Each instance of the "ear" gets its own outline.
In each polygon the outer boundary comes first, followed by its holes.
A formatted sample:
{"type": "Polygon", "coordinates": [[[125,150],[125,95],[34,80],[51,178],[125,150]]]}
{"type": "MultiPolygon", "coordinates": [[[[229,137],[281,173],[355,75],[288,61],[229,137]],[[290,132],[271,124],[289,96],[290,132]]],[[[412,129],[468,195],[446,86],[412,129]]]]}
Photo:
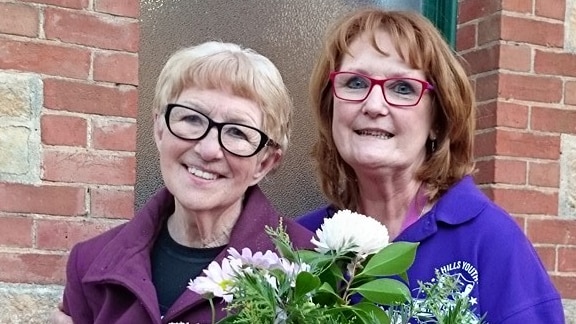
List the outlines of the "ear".
{"type": "Polygon", "coordinates": [[[264,153],[262,157],[258,157],[258,161],[255,167],[254,172],[253,179],[250,186],[254,185],[258,183],[271,171],[278,165],[281,160],[283,153],[282,149],[269,149],[264,153]]]}
{"type": "Polygon", "coordinates": [[[163,124],[162,115],[155,113],[153,123],[153,130],[155,143],[157,147],[158,151],[160,148],[160,143],[164,134],[164,129],[163,124]]]}

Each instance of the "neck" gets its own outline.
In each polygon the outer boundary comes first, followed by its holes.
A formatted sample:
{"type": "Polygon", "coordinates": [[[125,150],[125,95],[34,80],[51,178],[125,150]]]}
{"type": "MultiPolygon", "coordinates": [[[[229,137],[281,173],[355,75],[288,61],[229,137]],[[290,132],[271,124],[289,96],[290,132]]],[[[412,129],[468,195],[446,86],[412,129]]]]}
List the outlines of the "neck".
{"type": "Polygon", "coordinates": [[[167,225],[171,237],[178,243],[185,246],[196,248],[207,248],[228,245],[232,230],[240,215],[241,211],[241,202],[232,206],[223,212],[216,214],[208,212],[186,212],[181,208],[176,208],[175,212],[169,217],[167,225]]]}
{"type": "MultiPolygon", "coordinates": [[[[400,234],[412,201],[414,200],[422,183],[414,179],[396,178],[385,179],[379,178],[359,178],[358,182],[360,190],[360,199],[359,211],[376,219],[386,226],[389,231],[390,238],[393,239],[400,234]]],[[[426,200],[417,207],[417,217],[421,216],[421,212],[426,204],[426,200]]]]}

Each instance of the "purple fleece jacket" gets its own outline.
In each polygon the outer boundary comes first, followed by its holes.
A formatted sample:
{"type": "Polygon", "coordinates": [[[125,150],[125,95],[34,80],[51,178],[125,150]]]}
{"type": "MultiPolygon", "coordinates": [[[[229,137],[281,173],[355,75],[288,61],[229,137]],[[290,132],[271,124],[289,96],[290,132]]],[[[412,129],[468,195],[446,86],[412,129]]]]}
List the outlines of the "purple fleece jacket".
{"type": "MultiPolygon", "coordinates": [[[[211,310],[208,300],[187,289],[172,306],[163,318],[161,318],[156,292],[152,282],[150,257],[151,249],[165,219],[174,210],[174,198],[164,187],[151,198],[132,220],[87,241],[78,244],[72,249],[67,266],[67,281],[64,293],[64,311],[71,315],[75,324],[90,323],[168,323],[172,322],[195,323],[211,323],[211,310]]],[[[253,251],[274,250],[274,246],[264,229],[266,225],[275,228],[279,225],[279,216],[259,188],[255,186],[248,189],[245,197],[243,210],[232,232],[228,247],[234,247],[239,251],[246,246],[253,251]]],[[[285,218],[283,222],[296,248],[311,248],[311,232],[293,221],[285,218]]],[[[224,315],[221,308],[225,305],[219,300],[215,300],[219,318],[224,315]]],[[[221,262],[227,255],[227,247],[217,256],[216,261],[221,262]]]]}
{"type": "MultiPolygon", "coordinates": [[[[458,277],[462,283],[462,292],[468,294],[475,304],[478,314],[486,314],[485,320],[491,324],[557,324],[565,322],[560,296],[553,285],[534,248],[511,216],[488,199],[476,186],[471,177],[465,177],[442,196],[432,209],[400,234],[394,241],[420,242],[415,260],[408,272],[410,288],[415,294],[418,287],[418,281],[430,281],[435,275],[435,269],[458,277]]],[[[300,217],[297,221],[312,231],[316,231],[326,217],[331,217],[336,210],[328,206],[300,217]]]]}

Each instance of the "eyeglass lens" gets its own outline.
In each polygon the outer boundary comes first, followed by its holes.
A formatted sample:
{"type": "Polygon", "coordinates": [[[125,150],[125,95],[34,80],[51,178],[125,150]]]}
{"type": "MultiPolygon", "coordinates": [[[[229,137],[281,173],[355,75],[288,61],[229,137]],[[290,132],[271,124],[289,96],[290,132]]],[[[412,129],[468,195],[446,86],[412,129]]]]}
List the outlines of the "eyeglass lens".
{"type": "Polygon", "coordinates": [[[209,131],[212,125],[218,128],[220,144],[228,151],[239,156],[249,156],[255,154],[262,146],[262,142],[263,134],[257,129],[249,126],[233,123],[216,123],[203,114],[190,108],[174,105],[169,108],[169,115],[167,119],[170,131],[176,136],[183,139],[195,140],[203,138],[209,131]]]}
{"type": "Polygon", "coordinates": [[[385,100],[391,105],[406,106],[414,105],[418,103],[423,93],[424,87],[423,83],[419,80],[407,78],[393,78],[382,80],[375,80],[359,74],[346,72],[342,72],[334,75],[333,81],[333,85],[336,96],[344,100],[359,101],[365,100],[368,96],[374,85],[379,84],[381,85],[385,100]]]}

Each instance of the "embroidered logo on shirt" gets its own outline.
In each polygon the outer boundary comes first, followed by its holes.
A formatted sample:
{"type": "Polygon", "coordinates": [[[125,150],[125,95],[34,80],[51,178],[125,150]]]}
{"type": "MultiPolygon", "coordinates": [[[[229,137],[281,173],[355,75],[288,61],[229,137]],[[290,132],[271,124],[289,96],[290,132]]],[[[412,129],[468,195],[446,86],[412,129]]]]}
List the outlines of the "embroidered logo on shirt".
{"type": "MultiPolygon", "coordinates": [[[[459,260],[461,261],[455,261],[440,267],[437,270],[444,274],[448,274],[458,279],[461,285],[461,293],[465,296],[469,296],[474,289],[478,283],[479,279],[479,274],[476,268],[470,263],[465,261],[459,260]]],[[[473,297],[470,297],[470,300],[473,305],[477,303],[477,298],[473,297]]]]}

